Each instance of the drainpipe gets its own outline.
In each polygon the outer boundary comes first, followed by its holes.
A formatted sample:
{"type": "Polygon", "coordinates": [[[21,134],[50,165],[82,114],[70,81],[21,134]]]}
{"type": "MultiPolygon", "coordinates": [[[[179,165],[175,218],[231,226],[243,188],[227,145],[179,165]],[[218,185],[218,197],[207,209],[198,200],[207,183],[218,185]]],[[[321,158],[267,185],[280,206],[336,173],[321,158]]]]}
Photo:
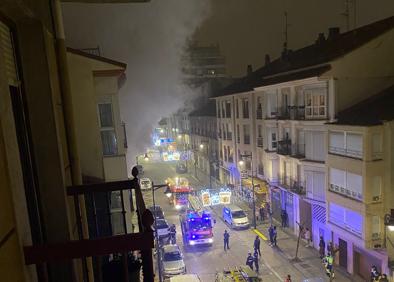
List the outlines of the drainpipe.
{"type": "MultiPolygon", "coordinates": [[[[53,23],[55,31],[56,46],[58,70],[59,74],[61,98],[62,98],[63,111],[65,128],[69,162],[71,173],[72,185],[82,185],[82,175],[80,163],[75,128],[74,114],[73,107],[67,58],[63,20],[60,0],[54,0],[49,2],[52,6],[52,11],[53,23]]],[[[77,219],[77,223],[71,222],[72,225],[76,224],[78,227],[79,235],[79,239],[87,239],[89,236],[88,231],[87,218],[84,197],[79,195],[79,207],[74,208],[80,208],[81,219],[77,219]]],[[[94,281],[92,262],[91,258],[83,259],[82,265],[83,279],[85,281],[94,281]]]]}

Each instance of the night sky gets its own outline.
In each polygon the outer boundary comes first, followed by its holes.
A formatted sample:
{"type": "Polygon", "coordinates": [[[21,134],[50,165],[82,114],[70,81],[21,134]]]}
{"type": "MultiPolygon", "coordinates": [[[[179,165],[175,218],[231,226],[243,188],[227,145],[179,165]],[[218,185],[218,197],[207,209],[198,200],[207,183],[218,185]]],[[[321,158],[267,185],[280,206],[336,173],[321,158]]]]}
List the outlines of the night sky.
{"type": "MultiPolygon", "coordinates": [[[[127,63],[127,82],[121,90],[121,115],[127,125],[131,156],[129,162],[129,167],[134,154],[143,152],[150,142],[149,137],[151,130],[160,118],[168,115],[180,107],[186,99],[190,99],[199,93],[190,89],[181,83],[180,60],[187,39],[193,39],[203,44],[219,44],[227,63],[227,73],[235,78],[246,74],[246,64],[252,64],[254,69],[263,65],[265,54],[269,53],[272,59],[278,56],[283,48],[285,24],[284,11],[288,12],[288,48],[296,49],[314,42],[319,32],[327,33],[328,27],[339,26],[342,31],[346,30],[346,20],[342,14],[345,9],[345,0],[170,0],[153,0],[149,3],[137,4],[63,4],[63,13],[68,47],[79,48],[100,47],[103,56],[127,63]]],[[[357,0],[356,5],[356,20],[354,20],[353,0],[350,0],[350,28],[363,25],[394,15],[394,0],[357,0]]]]}

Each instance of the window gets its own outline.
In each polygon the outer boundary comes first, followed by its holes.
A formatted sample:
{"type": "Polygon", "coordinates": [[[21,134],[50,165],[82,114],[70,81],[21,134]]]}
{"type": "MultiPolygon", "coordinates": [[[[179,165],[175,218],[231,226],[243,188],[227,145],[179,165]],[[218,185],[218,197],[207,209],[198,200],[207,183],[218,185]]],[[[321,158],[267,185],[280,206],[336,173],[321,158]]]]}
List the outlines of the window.
{"type": "Polygon", "coordinates": [[[261,138],[262,136],[262,125],[258,125],[258,131],[257,129],[258,135],[258,137],[261,138]]]}
{"type": "Polygon", "coordinates": [[[361,237],[363,233],[363,216],[360,214],[354,211],[333,203],[329,203],[329,219],[331,223],[343,228],[352,233],[361,237]]]}
{"type": "Polygon", "coordinates": [[[237,137],[237,143],[240,143],[240,130],[239,125],[238,123],[236,127],[237,133],[236,131],[237,137]]]}
{"type": "Polygon", "coordinates": [[[249,103],[248,99],[242,99],[242,105],[243,117],[244,119],[248,119],[249,117],[249,103]]]}
{"type": "Polygon", "coordinates": [[[376,134],[373,134],[372,137],[372,159],[376,160],[377,159],[381,159],[382,157],[382,151],[383,153],[382,146],[382,134],[378,134],[380,133],[376,134]]]}
{"type": "Polygon", "coordinates": [[[231,103],[228,101],[227,100],[225,104],[226,108],[226,118],[231,118],[231,103]]]}
{"type": "Polygon", "coordinates": [[[325,118],[326,116],[326,89],[324,88],[319,88],[315,89],[309,89],[305,90],[305,96],[306,106],[305,104],[306,117],[313,118],[325,118]]]}
{"type": "Polygon", "coordinates": [[[222,107],[221,105],[222,114],[222,118],[226,118],[225,105],[225,101],[222,101],[222,107]]]}
{"type": "Polygon", "coordinates": [[[346,171],[333,168],[330,168],[329,181],[330,185],[329,190],[357,200],[363,200],[363,181],[362,176],[357,174],[351,173],[346,171]]]}
{"type": "Polygon", "coordinates": [[[381,199],[381,176],[376,176],[372,178],[372,192],[371,190],[372,197],[372,201],[380,201],[381,199]]]}
{"type": "Polygon", "coordinates": [[[347,156],[361,159],[363,155],[363,138],[362,134],[343,132],[330,131],[329,136],[329,152],[335,154],[347,156]]]}
{"type": "Polygon", "coordinates": [[[305,134],[305,153],[306,159],[317,161],[324,161],[326,156],[326,154],[324,132],[316,131],[306,131],[305,134]]]}
{"type": "Polygon", "coordinates": [[[113,122],[112,105],[111,103],[104,103],[98,105],[99,117],[100,129],[102,145],[103,155],[117,155],[117,140],[114,126],[113,122]]]}
{"type": "Polygon", "coordinates": [[[277,137],[275,132],[272,132],[271,135],[271,147],[274,151],[277,147],[277,137]]]}
{"type": "Polygon", "coordinates": [[[381,226],[380,217],[376,215],[375,215],[371,217],[372,225],[372,239],[379,239],[381,230],[381,226]]]}
{"type": "Polygon", "coordinates": [[[244,144],[250,144],[250,126],[248,125],[243,125],[243,130],[244,140],[244,144]]]}

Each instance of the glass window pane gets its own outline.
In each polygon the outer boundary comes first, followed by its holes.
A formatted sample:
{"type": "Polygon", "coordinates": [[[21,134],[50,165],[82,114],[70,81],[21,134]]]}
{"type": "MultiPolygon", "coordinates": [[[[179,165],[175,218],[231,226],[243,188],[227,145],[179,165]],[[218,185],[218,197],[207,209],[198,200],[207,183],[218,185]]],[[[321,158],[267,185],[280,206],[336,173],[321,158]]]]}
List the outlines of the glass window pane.
{"type": "Polygon", "coordinates": [[[106,155],[116,155],[117,153],[117,145],[115,131],[113,130],[103,130],[105,131],[101,131],[101,137],[103,149],[103,154],[106,155]]]}
{"type": "Polygon", "coordinates": [[[111,127],[113,126],[112,113],[112,105],[109,103],[105,104],[101,104],[97,105],[99,106],[100,126],[103,127],[111,127]]]}

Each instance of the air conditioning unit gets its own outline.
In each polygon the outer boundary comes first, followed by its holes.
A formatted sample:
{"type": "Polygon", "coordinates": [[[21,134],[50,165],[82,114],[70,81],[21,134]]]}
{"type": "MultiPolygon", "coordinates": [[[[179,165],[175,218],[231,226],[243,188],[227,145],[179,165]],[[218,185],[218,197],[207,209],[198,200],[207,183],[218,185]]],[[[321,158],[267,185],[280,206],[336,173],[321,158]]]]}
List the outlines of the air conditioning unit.
{"type": "Polygon", "coordinates": [[[380,196],[373,196],[372,200],[375,201],[380,201],[380,196]]]}

